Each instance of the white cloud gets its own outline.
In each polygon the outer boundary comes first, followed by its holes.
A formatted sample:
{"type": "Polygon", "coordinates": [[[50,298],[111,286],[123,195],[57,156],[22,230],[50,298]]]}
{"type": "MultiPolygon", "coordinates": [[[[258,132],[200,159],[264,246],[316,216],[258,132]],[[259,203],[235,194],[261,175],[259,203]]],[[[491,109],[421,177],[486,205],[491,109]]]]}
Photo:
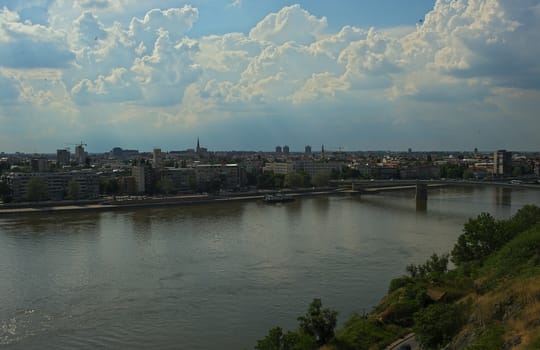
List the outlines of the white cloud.
{"type": "Polygon", "coordinates": [[[540,88],[540,48],[536,43],[540,41],[540,0],[518,0],[511,2],[500,0],[438,0],[423,22],[415,27],[374,29],[346,26],[336,32],[329,31],[325,17],[316,17],[297,5],[287,7],[267,16],[247,32],[191,38],[189,34],[199,19],[199,10],[189,5],[180,8],[146,9],[147,4],[130,0],[80,0],[73,2],[57,0],[49,7],[50,25],[26,23],[17,11],[5,9],[0,11],[0,70],[0,88],[4,105],[8,99],[48,109],[66,106],[85,114],[98,104],[104,120],[112,120],[118,125],[136,120],[141,127],[148,118],[148,125],[161,128],[195,127],[199,124],[227,118],[232,121],[240,115],[271,117],[278,115],[321,120],[334,112],[333,122],[338,123],[341,117],[354,128],[368,120],[375,120],[383,126],[415,129],[423,121],[438,121],[451,130],[460,122],[480,123],[488,115],[502,122],[522,101],[526,101],[519,110],[525,120],[534,124],[535,99],[540,88]],[[44,67],[55,73],[46,80],[26,73],[44,67]],[[133,119],[127,120],[128,110],[133,119]]]}
{"type": "Polygon", "coordinates": [[[314,42],[323,34],[327,27],[327,21],[325,17],[319,19],[309,13],[298,5],[294,5],[289,7],[285,7],[277,13],[274,13],[267,16],[250,31],[249,37],[256,40],[267,41],[277,44],[282,44],[286,42],[292,41],[298,44],[309,44],[314,42]]]}
{"type": "Polygon", "coordinates": [[[74,57],[72,53],[65,47],[65,35],[42,25],[36,25],[29,23],[22,23],[18,14],[5,8],[0,11],[0,53],[0,66],[12,68],[36,68],[47,67],[64,68],[70,65],[74,57]]]}

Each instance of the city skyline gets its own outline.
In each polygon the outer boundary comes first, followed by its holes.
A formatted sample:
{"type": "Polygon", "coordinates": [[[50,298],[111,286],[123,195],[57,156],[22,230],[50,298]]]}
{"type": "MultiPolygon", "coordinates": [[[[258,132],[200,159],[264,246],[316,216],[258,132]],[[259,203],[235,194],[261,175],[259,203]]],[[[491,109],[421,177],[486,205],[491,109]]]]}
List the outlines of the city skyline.
{"type": "Polygon", "coordinates": [[[208,150],[273,150],[276,145],[289,145],[292,151],[301,151],[306,144],[319,151],[321,143],[330,150],[465,150],[491,151],[501,149],[537,152],[540,123],[536,112],[540,107],[540,49],[536,44],[540,36],[540,0],[521,0],[510,3],[502,0],[422,0],[411,4],[395,0],[361,2],[344,0],[337,4],[324,1],[288,1],[260,2],[252,0],[189,1],[154,1],[151,5],[130,0],[114,1],[80,0],[68,3],[58,0],[34,1],[0,1],[0,152],[51,153],[84,139],[90,153],[108,152],[114,147],[150,150],[157,146],[165,150],[193,149],[197,136],[208,150]]]}

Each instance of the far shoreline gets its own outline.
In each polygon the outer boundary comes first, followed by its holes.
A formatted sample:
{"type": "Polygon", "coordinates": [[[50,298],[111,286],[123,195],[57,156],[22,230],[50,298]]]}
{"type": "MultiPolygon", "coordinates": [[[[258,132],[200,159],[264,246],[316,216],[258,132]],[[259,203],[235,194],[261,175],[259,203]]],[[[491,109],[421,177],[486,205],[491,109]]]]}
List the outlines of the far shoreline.
{"type": "MultiPolygon", "coordinates": [[[[157,196],[126,196],[119,199],[104,199],[94,200],[41,202],[6,204],[0,205],[0,217],[9,217],[18,216],[88,212],[94,211],[99,212],[113,211],[129,209],[183,206],[202,204],[221,204],[233,202],[255,201],[264,199],[265,195],[276,191],[268,191],[264,192],[249,192],[225,195],[192,194],[188,195],[159,197],[157,196]]],[[[289,191],[283,191],[294,197],[302,197],[328,195],[339,194],[344,194],[340,190],[325,188],[325,189],[289,191]]]]}

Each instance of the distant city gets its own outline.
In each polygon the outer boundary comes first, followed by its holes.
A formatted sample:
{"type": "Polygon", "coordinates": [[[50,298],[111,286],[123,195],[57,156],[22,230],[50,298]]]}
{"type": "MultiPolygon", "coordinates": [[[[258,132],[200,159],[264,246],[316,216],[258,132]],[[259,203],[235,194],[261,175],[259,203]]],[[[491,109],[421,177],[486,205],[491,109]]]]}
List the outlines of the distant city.
{"type": "Polygon", "coordinates": [[[34,201],[91,200],[105,196],[140,195],[172,195],[192,193],[223,193],[267,189],[318,187],[327,186],[336,181],[347,179],[397,179],[443,180],[459,179],[484,181],[495,180],[505,180],[537,182],[540,174],[540,153],[524,153],[501,150],[493,152],[480,152],[476,149],[469,152],[416,152],[411,149],[403,152],[379,151],[358,151],[328,150],[322,145],[316,149],[307,144],[302,152],[291,152],[289,145],[278,145],[272,152],[250,151],[210,151],[197,140],[195,147],[191,149],[164,152],[158,147],[149,152],[115,147],[109,152],[88,154],[84,141],[74,145],[74,153],[70,147],[59,149],[53,154],[0,153],[0,192],[3,203],[34,201]]]}

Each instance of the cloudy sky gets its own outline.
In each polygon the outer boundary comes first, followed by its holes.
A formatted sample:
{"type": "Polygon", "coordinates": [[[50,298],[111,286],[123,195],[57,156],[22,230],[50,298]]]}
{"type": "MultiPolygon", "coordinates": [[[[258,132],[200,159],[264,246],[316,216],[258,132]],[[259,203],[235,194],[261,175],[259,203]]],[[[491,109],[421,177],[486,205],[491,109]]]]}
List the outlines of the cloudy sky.
{"type": "Polygon", "coordinates": [[[540,150],[540,0],[334,0],[196,0],[188,1],[173,0],[0,0],[0,152],[51,152],[84,140],[90,152],[104,152],[116,147],[144,150],[160,147],[166,151],[193,148],[198,136],[209,150],[271,150],[277,145],[289,145],[292,150],[302,150],[305,145],[348,150],[464,150],[481,149],[540,150]]]}

